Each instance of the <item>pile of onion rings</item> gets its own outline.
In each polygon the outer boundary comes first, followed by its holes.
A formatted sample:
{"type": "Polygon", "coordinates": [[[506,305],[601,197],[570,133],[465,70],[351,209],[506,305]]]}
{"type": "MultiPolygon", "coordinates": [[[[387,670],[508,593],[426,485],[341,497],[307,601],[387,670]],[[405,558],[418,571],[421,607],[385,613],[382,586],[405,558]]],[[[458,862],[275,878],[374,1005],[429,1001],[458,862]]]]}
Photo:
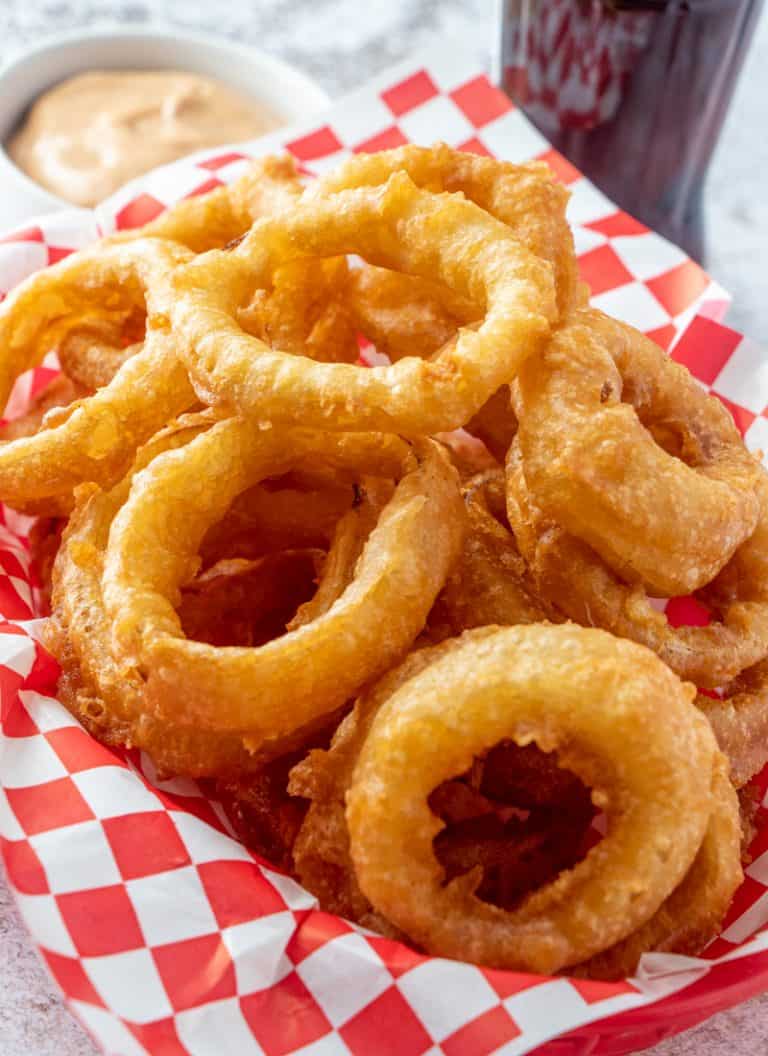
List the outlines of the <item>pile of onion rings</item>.
{"type": "Polygon", "coordinates": [[[716,935],[741,879],[750,782],[768,761],[768,476],[742,441],[726,409],[642,334],[589,308],[565,214],[567,194],[541,163],[518,166],[437,146],[359,155],[308,187],[286,157],[258,161],[233,185],[182,202],[142,229],[112,237],[28,279],[0,307],[0,396],[6,401],[17,378],[55,352],[62,370],[22,416],[0,426],[0,501],[39,518],[29,534],[40,587],[51,595],[46,641],[61,663],[60,698],[90,732],[109,746],[144,750],[158,774],[212,778],[241,838],[312,891],[324,908],[434,954],[524,971],[615,978],[633,973],[645,951],[697,953],[716,935]],[[692,593],[712,614],[708,626],[672,627],[656,600],[692,593]],[[358,359],[363,338],[380,353],[373,368],[358,359]]]}

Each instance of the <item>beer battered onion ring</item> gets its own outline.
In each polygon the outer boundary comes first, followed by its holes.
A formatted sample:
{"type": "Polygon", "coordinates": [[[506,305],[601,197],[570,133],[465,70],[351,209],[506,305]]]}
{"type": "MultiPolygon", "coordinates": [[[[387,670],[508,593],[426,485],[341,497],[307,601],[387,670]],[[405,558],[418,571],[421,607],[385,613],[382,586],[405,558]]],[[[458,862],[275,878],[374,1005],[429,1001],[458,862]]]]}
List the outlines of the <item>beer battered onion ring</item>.
{"type": "MultiPolygon", "coordinates": [[[[584,302],[587,290],[579,279],[572,233],[566,218],[568,191],[553,179],[551,169],[542,162],[517,165],[450,149],[443,143],[430,148],[409,145],[389,151],[356,155],[308,190],[308,195],[336,192],[353,187],[381,185],[395,172],[405,171],[417,186],[431,191],[459,192],[503,223],[528,250],[553,265],[559,315],[563,319],[584,302]]],[[[376,267],[366,267],[350,271],[349,300],[361,331],[394,362],[406,355],[431,356],[450,340],[460,326],[478,318],[480,312],[436,284],[376,267]]],[[[466,423],[469,431],[480,438],[498,459],[503,460],[514,433],[514,417],[509,408],[509,392],[505,385],[466,423]]]]}
{"type": "Polygon", "coordinates": [[[159,456],[134,479],[129,497],[112,524],[102,580],[105,609],[113,624],[112,646],[127,672],[141,674],[150,708],[159,716],[196,723],[201,729],[243,732],[252,750],[331,712],[403,654],[421,630],[461,545],[465,522],[456,474],[438,445],[425,439],[410,446],[392,437],[357,433],[331,437],[308,430],[277,432],[240,419],[222,420],[181,449],[159,456]],[[363,548],[352,583],[324,615],[259,648],[215,648],[185,639],[175,608],[179,587],[193,576],[199,563],[198,551],[209,525],[221,519],[234,497],[261,480],[287,471],[304,456],[319,452],[332,465],[359,467],[362,473],[382,465],[402,478],[363,548]],[[175,512],[167,517],[169,501],[175,512]]]}
{"type": "Polygon", "coordinates": [[[620,941],[650,919],[685,876],[699,851],[712,809],[710,786],[717,748],[710,726],[692,704],[694,688],[681,683],[650,651],[597,630],[542,624],[465,633],[459,647],[401,685],[376,715],[362,749],[346,799],[351,855],[360,888],[378,912],[432,953],[502,968],[548,974],[587,959],[620,941]],[[479,878],[473,872],[446,884],[432,844],[443,824],[429,811],[428,796],[441,782],[465,772],[475,759],[505,739],[557,752],[559,764],[577,775],[592,791],[593,801],[608,814],[608,834],[573,868],[525,898],[519,907],[508,912],[479,900],[474,893],[479,878]],[[419,759],[403,781],[403,759],[419,759]]]}
{"type": "Polygon", "coordinates": [[[697,704],[708,718],[721,749],[728,758],[731,765],[730,779],[737,788],[742,788],[768,764],[768,659],[757,664],[743,672],[722,690],[722,696],[716,699],[699,693],[697,704]]]}
{"type": "MultiPolygon", "coordinates": [[[[52,615],[46,626],[46,642],[64,669],[59,689],[63,702],[96,737],[113,746],[145,748],[162,774],[181,774],[195,777],[218,776],[231,780],[256,773],[271,756],[291,749],[295,739],[301,742],[313,732],[313,723],[277,743],[253,751],[239,734],[198,729],[183,718],[171,723],[155,716],[147,701],[144,681],[139,672],[118,664],[112,652],[111,625],[104,608],[101,583],[105,553],[112,521],[128,496],[132,477],[161,453],[188,443],[212,424],[209,414],[189,415],[156,436],[139,453],[132,473],[107,493],[91,485],[79,489],[75,509],[70,517],[54,568],[52,615]]],[[[349,531],[340,524],[336,534],[344,536],[341,548],[334,537],[316,589],[328,608],[340,596],[353,576],[357,549],[347,546],[349,531]]],[[[267,536],[263,540],[261,519],[269,508],[263,496],[254,489],[247,494],[250,532],[265,543],[266,554],[281,560],[288,556],[276,552],[270,532],[277,527],[267,518],[267,536]]],[[[283,545],[306,541],[294,532],[296,521],[280,518],[283,545]]],[[[180,598],[179,617],[184,623],[196,620],[187,596],[180,598]]],[[[364,496],[356,509],[366,508],[362,520],[370,526],[369,502],[364,496]]],[[[215,573],[215,568],[192,582],[190,589],[215,573]]],[[[318,501],[318,493],[309,493],[309,513],[318,501]]],[[[339,514],[341,497],[336,490],[333,509],[339,514]]],[[[376,468],[393,469],[384,456],[376,468]]],[[[236,560],[219,562],[218,568],[243,563],[236,560]]],[[[267,493],[279,502],[281,491],[267,493]]],[[[346,507],[351,506],[353,494],[350,487],[346,507]]],[[[363,529],[356,524],[356,540],[363,529]]],[[[291,491],[291,506],[297,494],[291,491]]]]}
{"type": "Polygon", "coordinates": [[[760,506],[760,517],[754,533],[739,548],[717,578],[701,594],[713,612],[713,621],[707,626],[671,626],[664,614],[656,609],[642,586],[628,586],[591,548],[543,513],[534,501],[527,486],[517,440],[511,446],[507,461],[507,507],[510,525],[541,600],[556,611],[585,626],[597,626],[650,647],[680,676],[702,687],[717,688],[764,659],[768,645],[768,475],[761,468],[755,488],[760,506]]]}
{"type": "Polygon", "coordinates": [[[632,976],[642,955],[651,951],[671,951],[684,955],[697,955],[717,935],[734,895],[744,878],[741,862],[742,835],[739,799],[729,779],[727,759],[716,755],[712,783],[712,811],[702,844],[690,869],[681,883],[646,924],[620,943],[571,970],[568,974],[595,979],[616,980],[632,976]]]}
{"type": "MultiPolygon", "coordinates": [[[[197,777],[212,775],[235,776],[259,769],[264,761],[245,747],[241,737],[234,734],[216,736],[182,722],[172,725],[153,716],[146,704],[143,678],[136,672],[123,670],[116,662],[111,649],[111,624],[104,609],[101,585],[104,557],[112,521],[130,492],[131,474],[108,492],[89,484],[78,490],[75,508],[68,522],[53,569],[52,615],[45,625],[45,642],[63,667],[58,689],[61,701],[100,741],[115,747],[137,747],[148,751],[161,774],[181,774],[197,777]]],[[[138,471],[159,453],[188,442],[211,424],[205,416],[188,416],[181,423],[158,434],[138,453],[134,471],[138,471]]]]}
{"type": "Polygon", "coordinates": [[[177,242],[196,253],[223,247],[244,234],[258,217],[292,207],[303,190],[295,162],[288,154],[253,160],[241,177],[227,185],[218,187],[206,194],[183,199],[142,227],[122,231],[109,237],[105,244],[130,242],[140,238],[159,238],[177,242]]]}
{"type": "MultiPolygon", "coordinates": [[[[360,187],[383,185],[393,174],[406,173],[416,186],[432,192],[460,192],[485,211],[508,226],[516,239],[536,256],[552,264],[555,277],[559,312],[564,317],[584,301],[584,289],[579,278],[572,233],[565,215],[569,194],[554,178],[546,163],[535,162],[519,165],[452,149],[442,142],[430,148],[408,145],[391,150],[352,156],[308,190],[307,196],[315,197],[360,187]]],[[[391,303],[392,293],[400,285],[401,299],[407,303],[408,279],[385,274],[379,275],[384,290],[390,293],[384,303],[391,303]]],[[[369,294],[375,294],[376,282],[369,279],[364,285],[369,294]]],[[[404,329],[398,347],[408,347],[408,331],[404,329]]],[[[455,305],[449,302],[455,319],[457,313],[455,305]]]]}
{"type": "Polygon", "coordinates": [[[621,577],[664,597],[686,595],[710,582],[755,528],[759,511],[754,486],[761,469],[755,457],[748,452],[729,412],[653,342],[631,328],[592,310],[580,312],[553,336],[546,349],[520,371],[517,388],[518,435],[527,485],[540,508],[576,537],[589,544],[621,577]]]}
{"type": "Polygon", "coordinates": [[[356,189],[302,201],[291,211],[258,221],[235,249],[203,255],[175,272],[168,312],[179,348],[201,400],[275,423],[299,424],[332,430],[373,429],[416,436],[453,429],[465,423],[500,386],[512,380],[525,358],[536,349],[557,315],[551,266],[524,249],[505,226],[462,196],[421,192],[405,174],[396,174],[382,187],[356,189]],[[424,278],[435,278],[486,309],[478,330],[460,330],[456,339],[431,361],[408,357],[393,365],[366,369],[344,363],[324,364],[284,354],[242,331],[236,320],[237,311],[252,290],[267,287],[276,268],[304,257],[332,257],[355,252],[369,261],[424,278]]]}
{"type": "MultiPolygon", "coordinates": [[[[0,444],[0,495],[5,503],[20,509],[38,508],[46,500],[58,512],[70,508],[72,488],[86,480],[110,486],[127,471],[139,446],[195,402],[195,395],[169,335],[159,330],[149,330],[142,351],[128,359],[107,386],[57,412],[50,429],[43,426],[37,433],[0,444]]],[[[68,334],[77,320],[102,311],[111,298],[116,310],[146,305],[152,312],[156,297],[162,297],[171,270],[192,256],[180,246],[158,240],[141,240],[132,243],[78,253],[30,277],[13,292],[0,310],[0,404],[5,404],[16,377],[40,363],[48,352],[54,351],[62,334],[68,334]]]]}

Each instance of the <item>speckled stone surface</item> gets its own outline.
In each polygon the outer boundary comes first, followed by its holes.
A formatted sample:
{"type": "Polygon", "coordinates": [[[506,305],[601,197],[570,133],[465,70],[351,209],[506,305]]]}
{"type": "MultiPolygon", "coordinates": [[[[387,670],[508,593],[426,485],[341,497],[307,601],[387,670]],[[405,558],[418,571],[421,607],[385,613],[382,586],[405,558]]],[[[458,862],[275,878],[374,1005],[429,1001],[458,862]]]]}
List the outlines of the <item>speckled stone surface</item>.
{"type": "MultiPolygon", "coordinates": [[[[16,47],[33,43],[45,35],[109,20],[138,25],[154,19],[252,42],[298,65],[314,75],[332,95],[340,93],[438,35],[446,34],[460,41],[488,66],[493,39],[493,0],[267,0],[231,0],[226,4],[180,0],[97,2],[90,0],[0,0],[0,62],[16,47]]],[[[733,325],[768,345],[768,305],[766,275],[768,236],[768,196],[763,191],[768,162],[768,13],[761,22],[743,78],[710,175],[708,201],[709,271],[734,294],[733,325]]],[[[0,1056],[94,1056],[94,1046],[64,1009],[28,941],[0,872],[0,1056]]],[[[760,1056],[768,1044],[768,995],[716,1017],[701,1026],[652,1050],[654,1056],[760,1056]]]]}

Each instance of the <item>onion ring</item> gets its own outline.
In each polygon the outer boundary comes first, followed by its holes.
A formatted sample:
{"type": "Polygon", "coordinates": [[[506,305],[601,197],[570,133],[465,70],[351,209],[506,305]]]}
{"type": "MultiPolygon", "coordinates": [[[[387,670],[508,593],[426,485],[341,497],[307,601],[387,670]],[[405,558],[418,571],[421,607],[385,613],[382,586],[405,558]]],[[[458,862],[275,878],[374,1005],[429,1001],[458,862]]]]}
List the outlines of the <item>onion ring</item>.
{"type": "MultiPolygon", "coordinates": [[[[137,447],[196,401],[185,370],[177,358],[173,342],[163,331],[149,330],[143,351],[128,360],[107,386],[62,410],[50,427],[0,446],[0,499],[21,510],[54,498],[65,511],[71,503],[72,488],[86,480],[109,486],[126,473],[137,447]]],[[[167,242],[141,241],[76,254],[35,275],[18,287],[3,304],[0,314],[0,403],[5,403],[16,376],[41,362],[47,352],[55,350],[62,329],[68,334],[79,315],[86,317],[110,292],[122,308],[145,300],[152,306],[173,268],[190,257],[186,250],[167,242]]]]}
{"type": "Polygon", "coordinates": [[[357,699],[353,710],[339,725],[328,750],[313,750],[291,771],[288,786],[289,794],[311,801],[293,848],[293,864],[301,883],[318,898],[323,908],[392,937],[404,938],[390,922],[374,911],[358,884],[350,856],[349,837],[345,815],[345,799],[359,754],[374,718],[382,705],[394,691],[438,658],[447,654],[457,647],[457,639],[412,652],[398,667],[388,673],[357,699]]]}
{"type": "Polygon", "coordinates": [[[417,189],[405,174],[398,174],[382,188],[362,188],[303,202],[290,212],[259,220],[241,243],[231,251],[207,254],[175,272],[169,318],[201,400],[234,408],[274,423],[295,423],[334,430],[371,428],[417,436],[462,426],[501,385],[511,380],[527,355],[534,351],[556,313],[551,267],[522,248],[501,223],[458,195],[433,195],[417,189]],[[292,260],[310,256],[336,256],[350,252],[422,277],[434,277],[476,301],[487,301],[485,319],[477,331],[461,330],[455,342],[430,362],[408,357],[391,366],[362,369],[347,363],[321,364],[280,353],[241,331],[234,314],[250,288],[265,288],[274,269],[292,260]]]}
{"type": "MultiPolygon", "coordinates": [[[[156,719],[147,708],[142,678],[121,668],[116,663],[111,650],[111,624],[104,610],[101,585],[104,556],[112,520],[130,492],[130,474],[108,493],[88,484],[80,489],[53,568],[52,617],[45,623],[45,642],[63,667],[58,689],[60,701],[102,742],[115,747],[139,747],[148,751],[161,774],[182,774],[194,777],[213,775],[235,777],[260,768],[264,761],[245,748],[240,737],[233,735],[213,735],[187,724],[170,725],[156,719]]],[[[189,416],[178,425],[161,432],[139,452],[134,470],[138,470],[159,453],[188,442],[211,424],[205,416],[189,416]]]]}
{"type": "Polygon", "coordinates": [[[741,862],[741,827],[739,801],[728,777],[728,762],[721,756],[716,756],[713,774],[712,811],[704,838],[694,862],[683,880],[648,922],[622,942],[572,970],[569,974],[595,979],[616,980],[634,975],[642,954],[652,951],[671,952],[695,957],[717,935],[733,897],[744,878],[741,862]]]}
{"type": "Polygon", "coordinates": [[[464,522],[455,473],[438,446],[426,440],[409,445],[374,435],[331,437],[307,431],[278,434],[237,418],[219,422],[184,448],[159,457],[135,479],[129,498],[113,522],[102,581],[105,607],[113,622],[113,645],[126,670],[142,674],[150,706],[167,719],[183,717],[203,729],[242,732],[253,750],[333,711],[407,649],[421,629],[460,546],[464,522]],[[367,470],[366,460],[389,468],[394,460],[402,479],[365,546],[352,584],[323,617],[257,649],[217,649],[185,639],[174,606],[179,587],[196,571],[198,548],[209,525],[220,519],[235,496],[263,478],[284,471],[318,448],[333,461],[367,470]],[[166,514],[170,495],[178,513],[171,523],[166,514]]]}
{"type": "Polygon", "coordinates": [[[517,440],[510,449],[507,464],[507,493],[509,522],[534,583],[537,596],[548,606],[585,626],[597,626],[650,647],[676,673],[702,687],[717,688],[763,659],[768,648],[768,474],[762,471],[756,484],[761,510],[760,519],[753,535],[743,544],[708,591],[706,600],[713,607],[715,618],[707,627],[671,626],[664,614],[655,608],[641,586],[629,587],[605,564],[591,548],[545,516],[535,504],[526,486],[517,440]],[[730,588],[716,597],[715,585],[720,580],[730,588]]]}
{"type": "MultiPolygon", "coordinates": [[[[410,145],[389,151],[354,156],[307,191],[308,195],[331,193],[350,188],[383,184],[392,174],[405,171],[417,186],[433,191],[459,192],[508,226],[522,245],[554,267],[559,316],[566,317],[584,302],[587,293],[579,278],[572,234],[565,215],[569,195],[544,163],[516,165],[453,150],[441,143],[429,148],[410,145]]],[[[448,342],[460,326],[478,317],[476,309],[438,285],[375,267],[352,271],[349,295],[351,307],[361,330],[393,363],[406,355],[431,356],[448,342]]],[[[506,386],[477,411],[466,428],[485,442],[496,458],[503,460],[514,433],[514,416],[506,411],[510,397],[506,386]]]]}
{"type": "Polygon", "coordinates": [[[94,332],[91,323],[87,329],[81,328],[61,341],[58,350],[58,358],[64,375],[90,392],[109,384],[127,359],[141,350],[143,342],[124,343],[115,338],[113,344],[106,336],[94,332]]]}
{"type": "Polygon", "coordinates": [[[23,415],[3,422],[0,428],[0,442],[4,443],[24,437],[32,436],[40,430],[46,420],[50,422],[52,417],[51,412],[65,408],[74,401],[87,395],[88,391],[64,375],[58,375],[49,382],[33,399],[23,415]]]}
{"type": "Polygon", "coordinates": [[[288,154],[277,157],[270,156],[252,161],[242,176],[228,185],[218,187],[206,194],[183,199],[144,226],[120,232],[109,237],[104,244],[131,242],[139,238],[158,238],[174,241],[197,253],[223,247],[244,234],[258,217],[290,208],[302,193],[302,186],[295,163],[288,154]]]}
{"type": "Polygon", "coordinates": [[[737,788],[741,788],[762,771],[768,760],[768,660],[764,660],[740,674],[734,681],[724,688],[721,699],[714,699],[699,693],[697,704],[707,717],[713,729],[719,745],[731,763],[731,779],[737,788]]]}
{"type": "Polygon", "coordinates": [[[340,518],[335,529],[332,544],[314,595],[298,609],[287,627],[287,631],[293,631],[324,616],[354,580],[356,566],[371,532],[375,527],[384,504],[371,501],[367,493],[361,489],[352,508],[340,518]]]}
{"type": "MultiPolygon", "coordinates": [[[[412,145],[370,154],[356,154],[308,189],[307,196],[317,197],[353,188],[384,185],[393,174],[406,173],[416,186],[435,192],[460,192],[481,208],[511,228],[515,238],[536,256],[552,264],[555,275],[559,313],[564,316],[584,302],[584,288],[579,279],[572,234],[565,215],[569,194],[565,188],[554,180],[551,171],[545,163],[535,162],[519,165],[452,149],[442,142],[428,148],[412,145]]],[[[394,286],[399,281],[395,278],[387,280],[394,286]]]]}
{"type": "Polygon", "coordinates": [[[592,310],[578,313],[522,371],[517,384],[518,435],[527,485],[540,508],[572,534],[589,544],[626,582],[641,583],[661,597],[686,595],[710,582],[755,528],[759,508],[754,491],[760,464],[746,449],[729,412],[653,342],[631,328],[592,310]],[[670,456],[653,438],[652,431],[674,437],[679,452],[670,456]]]}
{"type": "MultiPolygon", "coordinates": [[[[183,720],[170,723],[155,716],[147,702],[144,681],[138,673],[118,664],[112,652],[111,625],[103,604],[101,581],[105,553],[112,520],[128,496],[132,474],[106,493],[91,485],[81,488],[54,566],[53,585],[53,617],[46,623],[46,642],[64,668],[58,689],[63,703],[99,740],[116,747],[138,747],[147,750],[161,774],[180,774],[193,777],[214,776],[231,781],[259,771],[271,754],[285,752],[314,733],[312,724],[257,754],[244,744],[241,735],[201,730],[183,720]]],[[[188,443],[211,425],[211,415],[188,415],[177,424],[163,431],[139,452],[133,472],[137,472],[161,453],[188,443]]],[[[382,455],[384,467],[389,468],[386,451],[382,455]]]]}
{"type": "Polygon", "coordinates": [[[683,879],[700,848],[711,810],[709,787],[716,745],[707,721],[692,705],[693,687],[685,686],[649,651],[601,632],[568,626],[533,625],[464,634],[459,647],[412,678],[390,697],[373,721],[359,757],[347,798],[347,820],[352,858],[360,888],[376,909],[431,953],[504,968],[548,974],[584,960],[626,937],[648,920],[683,879]],[[478,876],[471,873],[444,886],[432,842],[442,825],[429,810],[426,797],[445,779],[465,771],[474,759],[505,738],[558,753],[559,761],[593,789],[593,800],[609,813],[608,834],[577,866],[526,898],[517,910],[505,912],[474,897],[478,876]],[[403,781],[402,758],[420,760],[403,781]]]}

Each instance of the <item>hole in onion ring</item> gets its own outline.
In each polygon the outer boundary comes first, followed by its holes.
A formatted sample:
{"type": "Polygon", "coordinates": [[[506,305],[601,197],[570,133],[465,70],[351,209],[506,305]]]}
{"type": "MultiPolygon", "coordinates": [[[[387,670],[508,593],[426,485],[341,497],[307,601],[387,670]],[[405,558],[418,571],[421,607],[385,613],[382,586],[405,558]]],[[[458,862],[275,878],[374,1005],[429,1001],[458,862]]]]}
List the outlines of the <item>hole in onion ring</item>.
{"type": "Polygon", "coordinates": [[[257,646],[282,635],[299,607],[314,596],[324,552],[319,549],[283,550],[255,560],[238,558],[220,561],[198,577],[183,591],[179,613],[185,634],[189,638],[217,646],[257,646]]]}
{"type": "Polygon", "coordinates": [[[481,900],[508,910],[515,908],[527,894],[553,881],[562,871],[574,867],[602,837],[595,826],[596,812],[588,788],[573,772],[560,767],[555,753],[545,753],[533,744],[522,747],[504,740],[475,762],[468,772],[437,787],[429,798],[430,809],[447,823],[433,841],[435,853],[445,871],[445,883],[479,868],[483,874],[475,893],[481,900]]]}

